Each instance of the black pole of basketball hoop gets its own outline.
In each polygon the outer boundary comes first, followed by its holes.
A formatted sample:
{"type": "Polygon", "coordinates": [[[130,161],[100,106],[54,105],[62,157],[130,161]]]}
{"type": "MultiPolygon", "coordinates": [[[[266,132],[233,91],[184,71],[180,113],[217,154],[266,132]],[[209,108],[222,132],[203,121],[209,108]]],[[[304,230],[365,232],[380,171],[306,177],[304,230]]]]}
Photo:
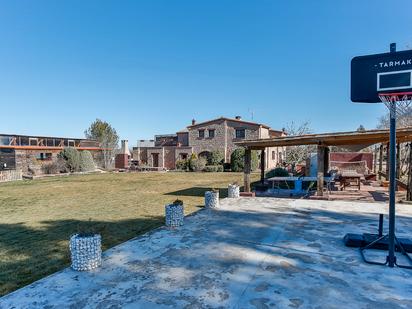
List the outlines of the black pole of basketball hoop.
{"type": "MultiPolygon", "coordinates": [[[[389,267],[394,267],[396,262],[395,249],[395,202],[396,180],[396,118],[396,102],[390,101],[390,142],[389,175],[389,182],[390,180],[389,189],[389,223],[388,246],[388,252],[387,261],[389,267]]],[[[396,52],[396,43],[390,43],[390,52],[396,52]]]]}

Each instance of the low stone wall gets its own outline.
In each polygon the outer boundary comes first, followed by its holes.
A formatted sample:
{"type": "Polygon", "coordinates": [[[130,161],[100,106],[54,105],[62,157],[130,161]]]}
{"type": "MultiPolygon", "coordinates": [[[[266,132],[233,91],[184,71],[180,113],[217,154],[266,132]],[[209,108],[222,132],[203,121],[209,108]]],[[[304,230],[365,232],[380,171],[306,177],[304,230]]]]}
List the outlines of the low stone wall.
{"type": "Polygon", "coordinates": [[[22,172],[19,170],[7,170],[3,171],[0,171],[0,182],[14,181],[18,180],[22,180],[22,172]]]}

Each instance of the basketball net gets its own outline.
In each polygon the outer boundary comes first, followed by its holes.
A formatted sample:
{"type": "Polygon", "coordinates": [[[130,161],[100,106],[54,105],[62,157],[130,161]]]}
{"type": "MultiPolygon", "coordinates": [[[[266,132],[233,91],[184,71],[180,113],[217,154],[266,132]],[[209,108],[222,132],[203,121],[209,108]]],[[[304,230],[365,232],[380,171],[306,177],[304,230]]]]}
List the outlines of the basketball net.
{"type": "Polygon", "coordinates": [[[390,112],[390,117],[392,118],[398,116],[396,115],[400,116],[412,111],[412,92],[401,92],[399,93],[380,93],[379,96],[380,100],[386,105],[390,112]]]}

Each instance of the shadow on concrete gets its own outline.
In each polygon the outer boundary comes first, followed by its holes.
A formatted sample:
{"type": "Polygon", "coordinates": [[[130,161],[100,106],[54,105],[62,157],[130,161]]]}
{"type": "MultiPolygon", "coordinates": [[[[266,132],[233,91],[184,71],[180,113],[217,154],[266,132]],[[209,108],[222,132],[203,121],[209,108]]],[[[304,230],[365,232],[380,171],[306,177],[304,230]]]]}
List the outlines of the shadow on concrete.
{"type": "Polygon", "coordinates": [[[375,200],[373,201],[386,202],[389,200],[389,197],[387,193],[378,191],[368,191],[368,192],[372,197],[375,200]]]}
{"type": "Polygon", "coordinates": [[[69,265],[70,261],[69,252],[69,239],[71,235],[77,232],[80,226],[91,226],[91,228],[102,235],[102,249],[105,250],[160,226],[164,224],[164,216],[151,217],[109,222],[70,220],[46,221],[41,222],[42,225],[37,228],[33,228],[27,227],[24,223],[12,224],[0,224],[0,295],[3,295],[61,269],[69,265]]]}
{"type": "MultiPolygon", "coordinates": [[[[84,284],[79,288],[68,287],[61,296],[62,301],[74,305],[83,298],[95,304],[111,301],[111,305],[120,307],[128,302],[148,306],[147,301],[179,308],[183,300],[192,307],[213,307],[214,297],[198,297],[198,295],[212,295],[215,290],[227,292],[220,300],[223,308],[230,300],[233,308],[240,303],[251,306],[255,303],[261,288],[258,282],[266,283],[267,295],[276,295],[276,302],[283,304],[298,296],[310,307],[314,307],[319,299],[311,296],[321,285],[329,292],[322,295],[322,301],[331,303],[335,294],[349,303],[362,302],[366,304],[379,298],[383,305],[389,305],[397,299],[402,299],[391,285],[394,281],[376,280],[382,275],[379,267],[357,268],[361,262],[356,249],[346,248],[341,238],[348,232],[375,232],[378,216],[374,213],[360,213],[308,208],[293,208],[283,204],[254,212],[236,209],[198,212],[181,228],[155,235],[164,241],[162,246],[152,249],[153,241],[143,238],[118,251],[125,258],[129,255],[128,262],[116,266],[116,270],[105,268],[102,276],[94,276],[88,288],[84,284]],[[157,255],[149,259],[135,257],[133,250],[140,252],[156,251],[157,255]],[[119,285],[124,286],[127,281],[130,287],[111,294],[98,293],[100,288],[112,291],[119,285]],[[230,290],[230,286],[240,286],[244,292],[250,285],[249,291],[242,296],[238,289],[230,290]],[[374,287],[378,292],[371,295],[368,288],[373,277],[374,287]],[[283,257],[281,262],[272,260],[264,255],[283,257]],[[176,269],[183,276],[181,280],[176,280],[176,269]],[[389,300],[385,298],[388,293],[395,296],[389,300]],[[358,288],[353,290],[355,279],[358,288]],[[241,276],[231,276],[240,272],[241,276]],[[379,291],[385,291],[381,297],[379,291]],[[257,268],[259,273],[258,279],[256,275],[257,268]],[[366,273],[363,277],[358,273],[366,273]]],[[[45,222],[45,227],[39,236],[50,237],[63,240],[70,236],[55,230],[66,225],[71,226],[79,221],[62,221],[45,222]]],[[[3,226],[0,233],[39,232],[34,230],[27,231],[22,225],[3,226]]],[[[110,223],[107,229],[122,228],[124,224],[134,226],[141,224],[140,220],[128,220],[121,223],[110,223]]],[[[0,245],[11,249],[15,244],[10,240],[0,245]]],[[[23,247],[19,249],[31,259],[32,252],[23,247]]],[[[42,285],[34,288],[38,290],[48,288],[54,294],[53,287],[42,285]]],[[[410,217],[398,216],[398,221],[406,220],[410,221],[410,217]]],[[[158,217],[149,222],[157,225],[158,217]]],[[[35,261],[29,264],[35,270],[35,261]]],[[[102,234],[104,239],[111,234],[102,234]]],[[[401,226],[408,227],[405,221],[401,226]]],[[[36,293],[30,289],[27,293],[36,293]]],[[[268,297],[268,305],[272,306],[268,297]]],[[[50,279],[48,284],[54,284],[50,279]]]]}

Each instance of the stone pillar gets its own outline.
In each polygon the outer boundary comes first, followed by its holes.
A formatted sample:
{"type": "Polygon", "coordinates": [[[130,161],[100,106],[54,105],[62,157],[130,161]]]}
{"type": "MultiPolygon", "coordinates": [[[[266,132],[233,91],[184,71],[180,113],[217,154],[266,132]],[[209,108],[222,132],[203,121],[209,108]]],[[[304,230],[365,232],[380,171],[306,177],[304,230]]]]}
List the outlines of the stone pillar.
{"type": "Polygon", "coordinates": [[[244,192],[251,192],[250,182],[251,166],[251,149],[247,148],[245,148],[244,165],[244,192]]]}
{"type": "Polygon", "coordinates": [[[319,196],[323,196],[324,173],[325,163],[325,146],[319,145],[317,147],[317,195],[319,196]]]}

